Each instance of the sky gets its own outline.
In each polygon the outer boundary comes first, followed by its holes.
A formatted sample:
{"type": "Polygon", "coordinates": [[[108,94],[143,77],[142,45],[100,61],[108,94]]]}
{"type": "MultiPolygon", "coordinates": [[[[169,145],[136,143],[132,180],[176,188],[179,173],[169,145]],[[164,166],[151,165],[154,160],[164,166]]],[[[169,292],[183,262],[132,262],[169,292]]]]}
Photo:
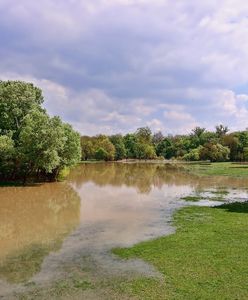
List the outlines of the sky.
{"type": "Polygon", "coordinates": [[[134,132],[138,127],[148,126],[154,131],[160,130],[165,134],[174,134],[189,133],[196,125],[212,130],[216,125],[221,123],[228,126],[232,131],[248,128],[248,1],[240,0],[153,0],[44,0],[40,1],[26,0],[0,0],[0,80],[23,80],[31,82],[42,88],[45,98],[45,106],[50,115],[58,115],[82,134],[93,135],[101,133],[108,134],[134,132]]]}

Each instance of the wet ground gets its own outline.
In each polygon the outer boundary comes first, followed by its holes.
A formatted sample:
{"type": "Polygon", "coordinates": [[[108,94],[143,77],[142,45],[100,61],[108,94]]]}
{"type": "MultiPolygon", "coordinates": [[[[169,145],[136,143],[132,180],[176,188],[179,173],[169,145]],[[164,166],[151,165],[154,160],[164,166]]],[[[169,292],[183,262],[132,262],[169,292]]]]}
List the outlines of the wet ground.
{"type": "Polygon", "coordinates": [[[66,277],[73,267],[80,265],[90,274],[94,276],[103,277],[136,274],[143,274],[147,276],[160,276],[153,267],[141,261],[123,261],[111,254],[111,249],[115,247],[125,247],[144,240],[168,234],[174,231],[170,224],[174,210],[186,205],[217,205],[224,201],[240,201],[247,200],[247,179],[233,179],[226,177],[197,177],[183,172],[179,166],[173,167],[171,165],[151,164],[98,163],[100,164],[83,164],[74,169],[66,182],[46,184],[29,187],[6,187],[0,188],[0,298],[9,299],[17,292],[27,291],[31,285],[44,286],[60,278],[66,277]]]}

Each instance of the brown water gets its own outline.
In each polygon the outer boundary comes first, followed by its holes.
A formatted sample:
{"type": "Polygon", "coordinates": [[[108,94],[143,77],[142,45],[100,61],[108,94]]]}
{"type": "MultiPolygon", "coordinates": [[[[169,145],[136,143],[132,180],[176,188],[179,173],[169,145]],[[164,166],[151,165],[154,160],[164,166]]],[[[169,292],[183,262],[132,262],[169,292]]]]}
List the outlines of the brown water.
{"type": "MultiPolygon", "coordinates": [[[[200,193],[207,199],[211,193],[219,189],[229,190],[229,194],[224,196],[226,201],[247,200],[247,179],[233,179],[226,177],[197,177],[183,172],[179,167],[175,168],[169,165],[147,164],[100,163],[81,165],[74,169],[65,183],[54,183],[28,187],[6,187],[0,188],[0,296],[9,295],[12,291],[25,289],[27,282],[34,282],[39,285],[56,279],[66,273],[66,268],[84,262],[90,270],[101,276],[133,272],[156,274],[152,267],[141,261],[124,262],[111,255],[110,249],[117,246],[128,246],[140,241],[170,233],[174,230],[170,225],[171,217],[174,210],[189,204],[179,198],[196,193],[200,193]]],[[[197,205],[213,205],[219,203],[202,199],[197,205]]]]}

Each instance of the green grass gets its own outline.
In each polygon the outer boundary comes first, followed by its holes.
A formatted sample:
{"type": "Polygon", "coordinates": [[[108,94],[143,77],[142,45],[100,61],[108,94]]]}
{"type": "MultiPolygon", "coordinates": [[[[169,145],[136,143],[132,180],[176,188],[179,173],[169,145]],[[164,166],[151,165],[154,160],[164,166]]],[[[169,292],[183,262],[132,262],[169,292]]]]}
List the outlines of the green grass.
{"type": "Polygon", "coordinates": [[[115,249],[114,253],[125,259],[132,258],[140,258],[154,265],[163,275],[163,279],[161,280],[142,278],[137,279],[131,282],[124,282],[121,286],[123,293],[127,293],[141,299],[248,299],[248,213],[248,203],[240,203],[224,204],[219,207],[214,208],[206,207],[186,207],[177,212],[174,217],[174,225],[178,228],[175,234],[150,241],[141,243],[131,248],[123,249],[115,249]]]}
{"type": "Polygon", "coordinates": [[[210,176],[214,175],[219,176],[243,177],[248,177],[248,165],[246,164],[242,164],[227,162],[222,162],[220,163],[211,163],[207,164],[199,163],[185,164],[185,169],[191,172],[199,175],[210,176]]]}
{"type": "Polygon", "coordinates": [[[205,198],[201,196],[185,196],[187,197],[183,197],[180,199],[188,202],[197,202],[201,200],[204,200],[205,198]]]}

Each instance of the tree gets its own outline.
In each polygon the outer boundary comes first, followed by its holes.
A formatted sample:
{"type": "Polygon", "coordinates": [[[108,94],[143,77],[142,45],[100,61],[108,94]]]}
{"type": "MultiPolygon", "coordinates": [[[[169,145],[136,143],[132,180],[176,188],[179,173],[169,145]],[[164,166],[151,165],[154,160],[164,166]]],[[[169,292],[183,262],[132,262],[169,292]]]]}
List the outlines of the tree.
{"type": "Polygon", "coordinates": [[[148,127],[140,127],[142,128],[138,128],[136,132],[136,136],[139,143],[144,143],[151,144],[152,140],[152,133],[150,128],[148,127]]]}
{"type": "MultiPolygon", "coordinates": [[[[65,142],[62,148],[59,149],[60,163],[60,170],[64,167],[70,167],[75,165],[80,161],[81,157],[81,150],[80,135],[78,132],[74,131],[71,125],[66,123],[67,124],[62,124],[64,139],[65,142]]],[[[60,120],[58,120],[58,126],[60,126],[60,120]]],[[[55,123],[55,127],[56,129],[56,125],[55,123]]],[[[51,119],[54,120],[55,118],[51,119]]]]}
{"type": "Polygon", "coordinates": [[[150,145],[143,143],[138,143],[137,146],[137,158],[140,159],[155,159],[156,157],[156,155],[154,147],[151,145],[150,145]]]}
{"type": "Polygon", "coordinates": [[[81,158],[82,160],[86,160],[94,158],[95,149],[93,143],[92,138],[87,136],[82,136],[81,139],[81,158]]]}
{"type": "Polygon", "coordinates": [[[227,126],[223,126],[221,123],[220,125],[218,125],[214,128],[216,128],[216,133],[218,137],[221,137],[226,134],[229,130],[227,126]]]}
{"type": "Polygon", "coordinates": [[[203,146],[199,146],[198,148],[194,149],[193,149],[188,153],[183,156],[183,159],[187,161],[199,161],[200,159],[200,153],[203,146]]]}
{"type": "Polygon", "coordinates": [[[115,149],[115,160],[120,160],[126,158],[126,151],[127,153],[124,142],[122,135],[118,134],[117,134],[109,137],[110,140],[113,145],[114,145],[115,149]]]}
{"type": "MultiPolygon", "coordinates": [[[[110,161],[114,160],[115,156],[115,148],[113,144],[111,142],[107,136],[103,135],[99,135],[94,138],[95,148],[97,152],[99,149],[103,149],[106,154],[105,158],[103,159],[110,161]]],[[[96,156],[96,151],[95,154],[95,158],[98,159],[96,156]]]]}
{"type": "Polygon", "coordinates": [[[211,143],[206,143],[200,150],[200,159],[205,160],[209,160],[212,162],[218,162],[225,161],[229,160],[230,150],[229,148],[221,145],[222,144],[216,143],[217,144],[211,143]]]}
{"type": "Polygon", "coordinates": [[[104,149],[100,147],[100,148],[97,149],[95,153],[95,158],[98,160],[103,160],[107,161],[108,159],[108,154],[104,149]]]}
{"type": "Polygon", "coordinates": [[[48,173],[52,173],[53,170],[58,168],[60,164],[61,158],[59,155],[59,151],[63,149],[65,142],[64,132],[63,130],[62,123],[59,119],[55,118],[50,119],[46,113],[39,111],[33,111],[27,115],[24,119],[20,133],[18,151],[20,154],[19,156],[22,163],[21,166],[24,171],[25,177],[35,173],[39,170],[43,170],[48,173]]]}
{"type": "Polygon", "coordinates": [[[169,159],[175,156],[175,148],[171,139],[169,138],[165,138],[164,140],[159,143],[156,147],[156,152],[157,156],[162,156],[167,159],[169,159]]]}
{"type": "Polygon", "coordinates": [[[164,137],[161,131],[157,131],[159,132],[154,133],[152,137],[152,143],[155,145],[159,144],[164,138],[164,137]]]}
{"type": "Polygon", "coordinates": [[[43,102],[42,90],[37,87],[35,87],[32,83],[28,83],[20,81],[0,81],[0,128],[2,133],[12,132],[14,139],[17,138],[18,132],[21,126],[23,120],[28,113],[34,109],[38,110],[42,110],[41,105],[43,102]]]}
{"type": "Polygon", "coordinates": [[[136,158],[137,156],[137,138],[135,134],[128,134],[124,136],[124,143],[126,150],[126,156],[129,158],[136,158]]]}
{"type": "Polygon", "coordinates": [[[79,134],[75,132],[69,124],[64,124],[59,117],[55,117],[51,118],[41,106],[43,102],[43,98],[41,90],[32,84],[19,81],[9,81],[5,82],[1,81],[0,86],[0,176],[9,179],[23,179],[24,182],[29,176],[33,178],[42,173],[45,178],[55,178],[59,171],[65,167],[69,167],[77,163],[80,158],[80,138],[79,134]]]}
{"type": "Polygon", "coordinates": [[[227,146],[230,150],[230,159],[233,161],[237,160],[239,156],[240,149],[240,145],[238,137],[233,134],[227,134],[229,135],[224,135],[221,140],[221,144],[222,142],[223,146],[227,146]]]}

